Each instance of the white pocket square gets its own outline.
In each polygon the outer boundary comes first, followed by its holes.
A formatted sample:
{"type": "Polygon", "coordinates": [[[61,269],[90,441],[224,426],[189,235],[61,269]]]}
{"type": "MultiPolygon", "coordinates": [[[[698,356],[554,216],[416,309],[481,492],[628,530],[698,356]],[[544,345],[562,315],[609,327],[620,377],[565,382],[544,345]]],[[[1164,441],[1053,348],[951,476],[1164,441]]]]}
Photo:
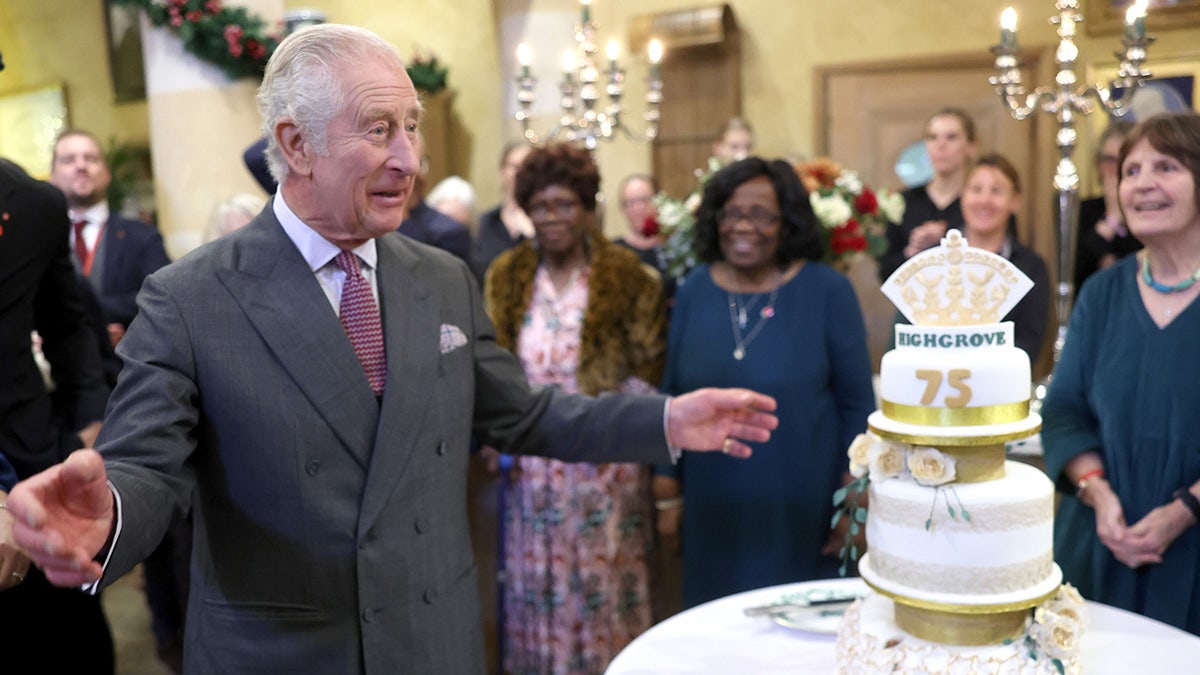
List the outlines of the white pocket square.
{"type": "Polygon", "coordinates": [[[461,329],[455,325],[447,324],[441,324],[440,329],[440,350],[441,354],[446,354],[467,344],[467,338],[461,329]]]}

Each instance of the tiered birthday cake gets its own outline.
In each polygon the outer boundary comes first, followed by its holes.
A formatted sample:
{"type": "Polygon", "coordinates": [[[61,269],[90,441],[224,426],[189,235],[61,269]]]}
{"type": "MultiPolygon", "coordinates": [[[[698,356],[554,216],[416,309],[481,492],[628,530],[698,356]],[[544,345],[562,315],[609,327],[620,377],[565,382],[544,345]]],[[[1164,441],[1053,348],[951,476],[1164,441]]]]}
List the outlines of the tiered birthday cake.
{"type": "Polygon", "coordinates": [[[1005,258],[969,246],[960,233],[951,230],[940,245],[909,260],[884,283],[883,291],[913,324],[896,326],[896,345],[881,362],[881,409],[868,418],[869,433],[859,437],[849,451],[852,474],[869,477],[868,553],[860,560],[859,571],[874,593],[854,604],[847,612],[838,636],[837,656],[840,673],[1078,673],[1082,601],[1072,587],[1061,585],[1063,575],[1052,559],[1053,484],[1039,469],[1005,459],[1005,443],[1035,434],[1042,419],[1029,410],[1031,371],[1028,356],[1014,344],[1012,323],[1000,321],[1033,285],[1031,281],[1005,258]]]}

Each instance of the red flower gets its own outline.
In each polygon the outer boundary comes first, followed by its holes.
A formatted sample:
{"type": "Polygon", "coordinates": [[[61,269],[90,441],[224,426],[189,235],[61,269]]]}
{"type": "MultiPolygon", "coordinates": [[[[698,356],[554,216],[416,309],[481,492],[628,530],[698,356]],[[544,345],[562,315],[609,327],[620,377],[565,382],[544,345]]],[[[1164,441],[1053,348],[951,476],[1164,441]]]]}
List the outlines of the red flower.
{"type": "Polygon", "coordinates": [[[266,46],[257,40],[251,39],[246,41],[246,48],[253,59],[260,60],[266,57],[267,53],[266,46]]]}
{"type": "Polygon", "coordinates": [[[174,27],[180,27],[183,22],[182,17],[177,14],[173,14],[170,20],[170,24],[174,27]]]}
{"type": "Polygon", "coordinates": [[[221,9],[222,5],[220,0],[209,0],[205,3],[205,7],[209,13],[216,15],[221,9]]]}
{"type": "Polygon", "coordinates": [[[853,252],[867,250],[867,239],[860,229],[859,224],[855,219],[851,219],[845,224],[833,229],[830,239],[830,245],[833,253],[838,256],[853,252]]]}
{"type": "Polygon", "coordinates": [[[228,50],[231,56],[236,58],[240,57],[243,53],[243,47],[239,42],[235,41],[231,41],[228,46],[228,50]]]}
{"type": "Polygon", "coordinates": [[[198,10],[191,10],[186,15],[187,20],[193,22],[197,22],[203,17],[203,13],[198,10]]]}
{"type": "Polygon", "coordinates": [[[871,189],[864,186],[861,192],[854,200],[853,208],[856,212],[869,215],[876,215],[878,211],[878,201],[874,193],[871,189]]]}
{"type": "Polygon", "coordinates": [[[645,218],[642,224],[641,231],[644,236],[650,237],[657,236],[661,230],[660,226],[654,215],[652,215],[645,218]]]}
{"type": "Polygon", "coordinates": [[[227,42],[232,43],[236,42],[243,36],[243,30],[240,25],[230,24],[224,28],[224,36],[227,42]]]}

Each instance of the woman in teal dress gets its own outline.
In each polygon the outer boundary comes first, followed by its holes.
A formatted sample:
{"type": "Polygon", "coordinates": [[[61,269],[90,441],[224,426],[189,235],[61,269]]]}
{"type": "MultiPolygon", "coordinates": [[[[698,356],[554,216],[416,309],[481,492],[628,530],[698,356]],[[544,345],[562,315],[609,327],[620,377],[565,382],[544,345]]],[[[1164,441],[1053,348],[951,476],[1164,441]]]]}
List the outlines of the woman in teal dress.
{"type": "Polygon", "coordinates": [[[1200,444],[1200,309],[1195,301],[1200,291],[1200,140],[1200,118],[1190,114],[1153,117],[1135,127],[1121,148],[1119,198],[1129,228],[1146,248],[1092,277],[1082,290],[1043,410],[1044,425],[1042,434],[1047,470],[1064,492],[1055,527],[1055,556],[1067,579],[1088,598],[1136,612],[1200,635],[1200,444]]]}
{"type": "Polygon", "coordinates": [[[840,561],[822,551],[838,550],[831,542],[832,495],[845,479],[846,450],[874,407],[870,363],[860,307],[849,280],[821,262],[822,246],[807,195],[789,163],[751,157],[723,168],[708,181],[697,215],[696,233],[699,258],[707,263],[694,270],[677,292],[670,329],[664,390],[677,394],[708,386],[750,387],[777,398],[780,427],[744,462],[719,455],[709,458],[686,457],[670,472],[660,469],[654,483],[660,535],[676,534],[682,518],[683,598],[686,607],[732,593],[768,585],[836,576],[840,561]]]}

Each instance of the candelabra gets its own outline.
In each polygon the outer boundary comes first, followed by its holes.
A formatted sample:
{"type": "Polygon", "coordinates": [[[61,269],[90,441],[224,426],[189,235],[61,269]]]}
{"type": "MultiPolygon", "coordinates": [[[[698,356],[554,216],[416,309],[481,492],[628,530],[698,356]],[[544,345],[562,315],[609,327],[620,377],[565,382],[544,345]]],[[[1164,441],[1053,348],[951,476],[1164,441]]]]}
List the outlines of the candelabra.
{"type": "MultiPolygon", "coordinates": [[[[622,101],[625,85],[625,70],[618,65],[619,45],[615,40],[608,43],[606,50],[607,68],[602,72],[596,61],[596,23],[591,19],[590,0],[582,0],[582,18],[575,28],[575,47],[563,55],[563,75],[560,85],[562,113],[557,123],[544,136],[549,141],[562,135],[566,140],[582,142],[588,149],[595,149],[600,140],[610,141],[620,133],[632,140],[650,142],[657,136],[663,98],[659,66],[663,53],[662,43],[656,39],[649,40],[648,51],[650,65],[644,117],[646,127],[640,134],[630,130],[622,120],[622,101]],[[600,110],[601,85],[609,104],[600,110]]],[[[532,116],[531,109],[536,97],[537,78],[530,71],[531,49],[523,42],[518,48],[516,56],[521,70],[516,78],[519,109],[516,115],[527,141],[537,143],[542,139],[531,128],[532,116]]]]}
{"type": "Polygon", "coordinates": [[[1151,75],[1144,68],[1148,47],[1155,39],[1145,34],[1146,0],[1138,0],[1127,12],[1121,52],[1114,54],[1122,61],[1116,78],[1127,94],[1119,99],[1103,83],[1077,87],[1076,64],[1078,49],[1075,43],[1076,27],[1083,19],[1079,12],[1079,0],[1058,0],[1055,5],[1059,15],[1050,19],[1060,39],[1055,58],[1058,69],[1054,87],[1039,87],[1027,95],[1021,80],[1015,11],[1010,6],[1001,15],[1001,43],[991,49],[998,74],[989,78],[1012,116],[1019,121],[1025,119],[1039,110],[1057,116],[1059,127],[1056,137],[1059,159],[1053,183],[1058,195],[1056,240],[1058,259],[1057,335],[1054,345],[1054,360],[1057,365],[1066,336],[1073,292],[1073,272],[1078,222],[1079,180],[1073,157],[1077,136],[1075,125],[1076,117],[1090,115],[1095,109],[1093,101],[1109,114],[1118,117],[1125,115],[1134,89],[1151,75]]]}

